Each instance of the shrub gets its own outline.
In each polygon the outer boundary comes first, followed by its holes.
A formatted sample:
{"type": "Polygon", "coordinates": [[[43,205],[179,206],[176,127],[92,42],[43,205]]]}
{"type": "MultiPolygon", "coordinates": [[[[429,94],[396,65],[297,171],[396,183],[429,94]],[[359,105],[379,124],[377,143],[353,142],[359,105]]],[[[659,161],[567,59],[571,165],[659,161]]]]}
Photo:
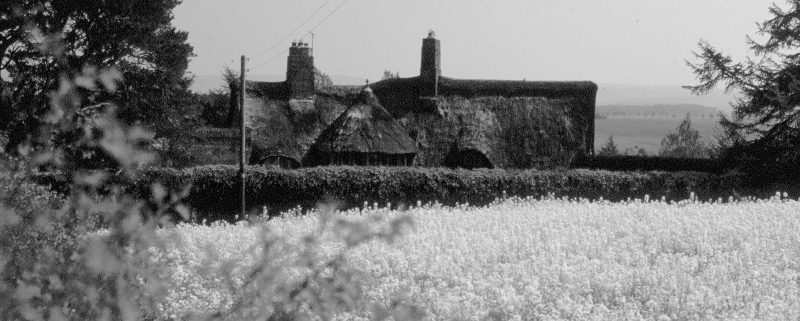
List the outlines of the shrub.
{"type": "MultiPolygon", "coordinates": [[[[53,133],[55,128],[84,129],[77,142],[99,147],[119,164],[118,171],[80,169],[68,158],[59,158],[63,151],[75,146],[55,144],[47,135],[39,139],[48,143],[19,165],[12,162],[1,164],[0,181],[0,273],[0,320],[112,320],[167,319],[172,316],[160,315],[160,305],[170,292],[160,272],[169,269],[170,259],[159,259],[156,253],[167,253],[167,243],[156,234],[160,227],[171,227],[170,218],[176,216],[189,220],[189,211],[180,203],[185,194],[171,193],[155,180],[139,187],[140,168],[154,157],[139,148],[142,138],[149,137],[143,129],[119,124],[111,110],[99,115],[91,128],[69,122],[80,102],[80,91],[92,88],[105,74],[83,74],[63,77],[60,91],[54,95],[52,106],[56,110],[41,133],[53,133]],[[37,167],[42,164],[61,169],[62,173],[30,176],[30,166],[37,167]],[[68,195],[66,199],[29,179],[59,184],[68,195]]],[[[311,272],[297,283],[280,283],[271,267],[276,266],[269,255],[271,242],[255,250],[264,254],[242,281],[242,286],[230,308],[200,317],[219,319],[329,319],[332,312],[349,307],[360,298],[360,293],[347,282],[351,275],[342,255],[331,259],[320,259],[314,255],[315,237],[310,235],[299,259],[311,272]],[[277,303],[269,306],[261,305],[266,297],[277,303]],[[264,288],[278,289],[264,295],[264,288]]],[[[408,222],[407,217],[389,221],[388,230],[373,231],[371,226],[336,220],[325,221],[320,230],[329,226],[345,240],[345,250],[371,240],[392,240],[408,222]]],[[[179,176],[165,183],[174,188],[183,182],[179,176]]],[[[119,80],[111,78],[102,83],[109,84],[119,80]]],[[[223,283],[235,280],[221,279],[223,283]]]]}
{"type": "Polygon", "coordinates": [[[16,281],[12,276],[20,274],[26,266],[32,266],[45,260],[50,252],[70,252],[74,250],[76,237],[74,230],[64,225],[54,223],[46,219],[55,217],[59,208],[63,206],[65,202],[64,196],[30,180],[30,170],[25,163],[19,160],[10,158],[5,158],[0,161],[0,236],[0,246],[3,259],[0,265],[1,277],[0,286],[4,291],[13,288],[16,281]]]}
{"type": "Polygon", "coordinates": [[[115,73],[99,73],[87,68],[83,73],[63,77],[60,91],[53,95],[52,111],[42,131],[43,137],[34,137],[45,144],[39,148],[22,147],[21,152],[31,151],[33,156],[16,164],[7,162],[3,168],[2,231],[0,239],[4,261],[0,268],[2,279],[2,319],[130,319],[152,310],[153,302],[159,301],[157,277],[149,272],[153,268],[140,265],[142,253],[130,250],[138,246],[153,245],[151,236],[161,212],[173,203],[151,205],[125,194],[116,182],[134,177],[137,166],[149,157],[134,147],[145,134],[138,128],[127,128],[116,121],[110,109],[93,117],[91,122],[75,122],[75,115],[80,109],[80,93],[102,82],[108,89],[116,82],[115,73]],[[111,175],[104,170],[89,171],[77,166],[75,159],[61,156],[77,146],[95,146],[119,164],[119,175],[111,175]],[[68,185],[68,198],[64,199],[43,187],[29,182],[30,168],[42,166],[62,169],[68,185]],[[79,237],[101,226],[109,227],[109,242],[81,242],[79,237]],[[82,133],[73,139],[62,141],[52,139],[51,133],[82,133]]]}

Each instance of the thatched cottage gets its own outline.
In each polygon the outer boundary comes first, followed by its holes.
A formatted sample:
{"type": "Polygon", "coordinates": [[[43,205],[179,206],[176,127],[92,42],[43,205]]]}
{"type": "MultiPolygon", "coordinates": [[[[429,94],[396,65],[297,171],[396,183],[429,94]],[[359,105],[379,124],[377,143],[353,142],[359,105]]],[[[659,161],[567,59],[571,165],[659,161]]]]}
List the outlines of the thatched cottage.
{"type": "Polygon", "coordinates": [[[328,165],[380,165],[407,166],[412,165],[417,152],[416,142],[409,136],[402,125],[398,122],[381,106],[372,91],[367,86],[359,95],[354,105],[350,107],[344,112],[328,127],[324,130],[313,144],[303,161],[307,166],[328,165]]]}
{"type": "Polygon", "coordinates": [[[593,153],[595,99],[598,85],[589,81],[559,82],[512,80],[468,80],[443,77],[441,69],[441,42],[432,33],[423,39],[420,75],[416,77],[389,79],[370,84],[369,97],[359,97],[363,86],[336,86],[319,90],[314,89],[314,56],[306,43],[293,43],[289,53],[286,82],[248,82],[245,95],[246,125],[250,130],[252,145],[251,163],[270,163],[277,159],[290,160],[308,166],[336,163],[371,164],[405,164],[410,162],[418,166],[441,166],[519,168],[566,166],[576,157],[593,153]]]}

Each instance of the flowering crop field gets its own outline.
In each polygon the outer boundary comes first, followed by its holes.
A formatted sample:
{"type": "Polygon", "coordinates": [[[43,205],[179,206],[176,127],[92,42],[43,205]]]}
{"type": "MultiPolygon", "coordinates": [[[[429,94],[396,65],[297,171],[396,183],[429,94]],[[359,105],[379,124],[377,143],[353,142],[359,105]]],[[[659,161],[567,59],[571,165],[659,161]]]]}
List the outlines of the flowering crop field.
{"type": "MultiPolygon", "coordinates": [[[[332,214],[346,220],[357,221],[377,217],[390,218],[409,214],[415,225],[391,244],[373,240],[347,251],[347,263],[358,272],[354,281],[360,283],[363,301],[336,315],[337,319],[370,319],[370,304],[390,305],[397,297],[403,297],[435,320],[687,320],[692,319],[745,320],[800,320],[800,202],[777,196],[769,200],[750,200],[721,203],[690,200],[677,203],[643,200],[617,203],[551,199],[509,199],[483,208],[423,206],[401,211],[370,209],[332,214]]],[[[228,309],[232,289],[242,282],[244,272],[258,261],[257,243],[263,242],[267,230],[272,239],[284,239],[284,245],[270,252],[272,262],[289,262],[303,243],[302,236],[318,231],[322,214],[312,213],[302,216],[289,215],[257,225],[245,224],[183,225],[161,231],[164,239],[174,243],[168,253],[159,253],[157,259],[170,262],[165,272],[171,290],[162,307],[164,315],[174,316],[228,309]]],[[[331,258],[345,247],[330,231],[314,255],[331,258]]]]}

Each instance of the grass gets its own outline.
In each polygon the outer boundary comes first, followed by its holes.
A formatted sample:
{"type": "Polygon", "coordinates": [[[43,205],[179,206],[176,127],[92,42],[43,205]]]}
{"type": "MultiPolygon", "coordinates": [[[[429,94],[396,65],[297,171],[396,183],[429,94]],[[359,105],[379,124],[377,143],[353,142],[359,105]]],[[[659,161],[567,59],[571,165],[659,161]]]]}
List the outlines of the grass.
{"type": "MultiPolygon", "coordinates": [[[[362,320],[370,318],[375,305],[388,307],[400,301],[420,307],[430,319],[444,320],[641,320],[735,319],[790,320],[800,319],[800,202],[776,196],[771,199],[724,203],[690,200],[678,203],[644,200],[616,203],[550,199],[509,199],[483,208],[426,206],[397,211],[376,208],[333,214],[343,220],[357,222],[377,217],[387,219],[410,214],[416,227],[390,245],[383,242],[369,242],[348,251],[345,260],[357,271],[351,282],[359,284],[364,299],[336,315],[337,320],[362,320]]],[[[287,263],[297,258],[305,235],[317,232],[323,214],[315,212],[303,216],[289,215],[260,224],[218,224],[210,226],[184,224],[160,232],[161,237],[173,243],[168,252],[156,257],[171,264],[164,274],[172,290],[160,308],[164,315],[177,317],[226,309],[239,281],[262,255],[256,249],[266,236],[282,245],[271,250],[273,261],[287,263]],[[220,282],[228,277],[232,282],[220,282]]],[[[339,237],[330,231],[320,234],[321,244],[312,252],[321,258],[333,257],[345,247],[339,237]]],[[[287,279],[296,278],[304,272],[290,264],[282,264],[287,279]]]]}

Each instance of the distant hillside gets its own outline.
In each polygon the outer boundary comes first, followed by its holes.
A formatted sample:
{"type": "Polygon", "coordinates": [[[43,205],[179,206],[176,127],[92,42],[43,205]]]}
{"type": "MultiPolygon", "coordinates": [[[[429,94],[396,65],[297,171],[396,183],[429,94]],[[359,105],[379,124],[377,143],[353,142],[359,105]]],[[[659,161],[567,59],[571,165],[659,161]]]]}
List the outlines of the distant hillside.
{"type": "Polygon", "coordinates": [[[695,104],[657,104],[653,105],[608,105],[596,106],[595,112],[600,115],[606,116],[637,117],[678,117],[683,118],[687,113],[696,118],[701,118],[705,117],[709,118],[714,117],[721,111],[717,108],[695,104]]]}
{"type": "Polygon", "coordinates": [[[730,113],[731,109],[729,103],[735,100],[735,94],[726,94],[721,90],[713,90],[709,93],[705,95],[694,95],[688,90],[684,89],[679,86],[657,86],[635,85],[607,84],[599,83],[596,104],[599,106],[604,105],[681,105],[685,104],[706,106],[715,108],[726,113],[730,113]]]}
{"type": "MultiPolygon", "coordinates": [[[[225,85],[221,74],[219,75],[196,75],[190,89],[195,92],[200,93],[205,93],[215,89],[220,89],[225,87],[225,85]]],[[[331,79],[335,85],[364,85],[366,80],[365,78],[340,75],[330,75],[331,79]]],[[[273,82],[285,81],[285,75],[247,75],[248,80],[266,81],[273,82]]]]}

